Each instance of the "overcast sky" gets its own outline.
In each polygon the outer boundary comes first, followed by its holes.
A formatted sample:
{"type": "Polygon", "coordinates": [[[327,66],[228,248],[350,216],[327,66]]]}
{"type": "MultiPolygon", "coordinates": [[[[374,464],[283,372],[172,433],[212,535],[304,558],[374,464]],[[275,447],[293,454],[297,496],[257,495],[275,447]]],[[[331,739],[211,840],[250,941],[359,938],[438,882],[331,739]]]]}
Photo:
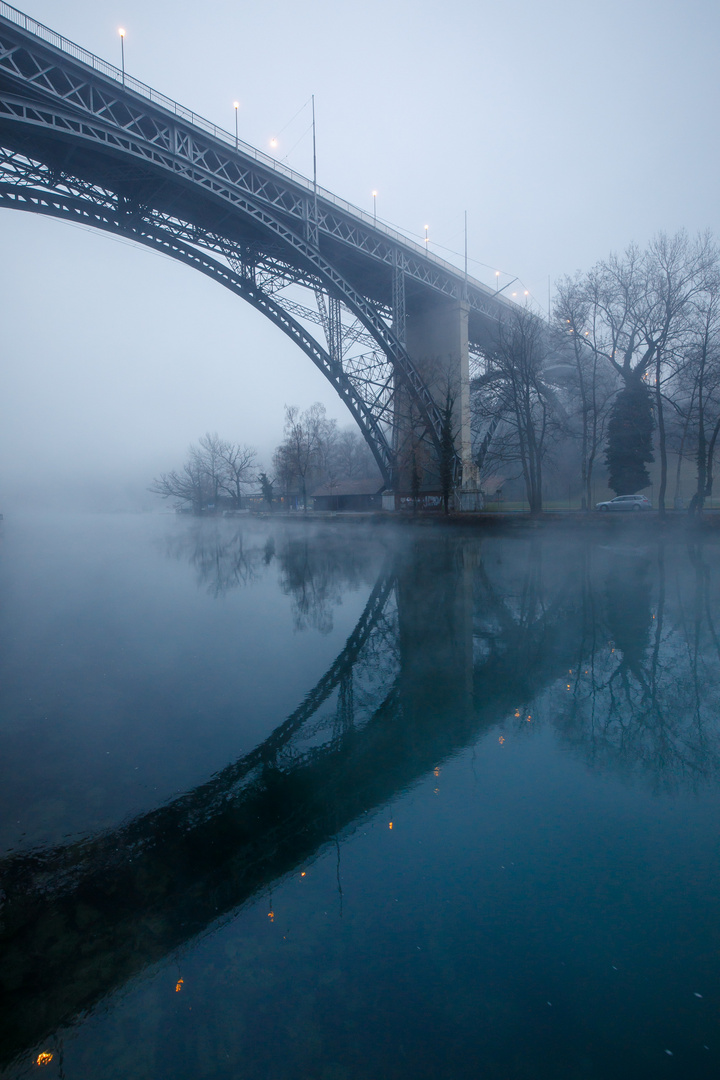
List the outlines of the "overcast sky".
{"type": "MultiPolygon", "coordinates": [[[[319,184],[370,212],[376,188],[378,217],[420,240],[428,223],[431,249],[447,258],[462,251],[464,210],[468,212],[470,271],[487,284],[517,276],[545,311],[550,281],[661,231],[720,229],[718,190],[718,62],[720,7],[716,0],[612,0],[599,5],[567,0],[496,2],[460,0],[365,0],[252,3],[208,0],[193,7],[163,0],[36,0],[22,10],[103,58],[120,64],[119,26],[125,27],[126,71],[231,131],[238,99],[241,139],[270,152],[269,139],[278,137],[277,156],[308,176],[312,170],[309,97],[316,94],[319,184]]],[[[257,446],[266,463],[282,433],[283,405],[322,402],[342,424],[350,422],[334,392],[304,355],[248,305],[187,267],[133,245],[62,222],[1,210],[2,256],[0,438],[0,503],[12,504],[20,488],[32,491],[89,481],[121,503],[123,491],[142,490],[146,478],[180,464],[189,443],[208,430],[257,446]]]]}

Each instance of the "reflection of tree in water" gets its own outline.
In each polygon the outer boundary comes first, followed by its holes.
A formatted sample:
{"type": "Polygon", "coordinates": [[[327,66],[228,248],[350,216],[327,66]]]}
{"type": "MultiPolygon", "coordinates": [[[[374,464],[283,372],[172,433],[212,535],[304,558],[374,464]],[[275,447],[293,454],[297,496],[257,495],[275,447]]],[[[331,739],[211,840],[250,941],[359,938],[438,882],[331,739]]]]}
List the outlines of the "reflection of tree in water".
{"type": "Polygon", "coordinates": [[[204,587],[209,595],[219,597],[236,588],[245,586],[257,579],[261,563],[270,563],[274,551],[273,540],[256,537],[247,538],[243,529],[222,519],[212,519],[208,521],[194,522],[192,527],[180,535],[169,537],[166,542],[166,553],[169,558],[187,561],[195,571],[198,584],[204,587]]]}
{"type": "Polygon", "coordinates": [[[505,541],[491,541],[483,547],[483,557],[477,559],[474,575],[473,594],[473,648],[476,661],[522,650],[531,639],[536,626],[545,622],[552,622],[556,645],[561,645],[565,627],[574,622],[574,596],[578,550],[567,546],[560,552],[540,542],[505,541]]]}
{"type": "Polygon", "coordinates": [[[710,563],[702,546],[692,545],[684,552],[679,545],[668,549],[662,541],[653,551],[587,549],[582,586],[583,630],[573,667],[569,668],[567,692],[556,721],[563,734],[597,767],[649,772],[660,789],[705,780],[720,773],[720,731],[716,715],[720,691],[720,648],[712,614],[718,598],[712,590],[710,563]]]}
{"type": "Polygon", "coordinates": [[[285,594],[292,596],[294,623],[297,630],[314,629],[323,634],[331,632],[333,625],[333,609],[341,605],[344,591],[357,589],[370,581],[372,559],[369,547],[355,542],[348,544],[346,535],[323,535],[321,544],[316,537],[306,532],[302,535],[284,536],[277,552],[280,569],[280,587],[285,594]]]}
{"type": "Polygon", "coordinates": [[[281,591],[291,597],[294,622],[296,630],[314,629],[325,635],[333,630],[333,609],[341,604],[344,592],[372,585],[377,569],[377,545],[356,537],[348,545],[347,538],[326,530],[309,532],[309,526],[303,525],[297,533],[292,527],[280,527],[268,535],[257,523],[218,519],[197,522],[180,534],[167,538],[165,548],[167,557],[186,561],[194,568],[198,582],[212,597],[220,597],[237,588],[246,586],[257,580],[265,568],[278,561],[281,591]]]}

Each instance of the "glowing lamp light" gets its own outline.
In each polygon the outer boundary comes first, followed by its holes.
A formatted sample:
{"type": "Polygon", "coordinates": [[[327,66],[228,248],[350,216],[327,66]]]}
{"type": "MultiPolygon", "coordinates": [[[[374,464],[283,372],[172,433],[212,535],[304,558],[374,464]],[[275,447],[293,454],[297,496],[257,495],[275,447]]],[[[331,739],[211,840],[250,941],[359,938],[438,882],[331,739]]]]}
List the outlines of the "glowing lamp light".
{"type": "Polygon", "coordinates": [[[36,1065],[40,1066],[49,1064],[53,1058],[53,1054],[50,1052],[41,1052],[38,1056],[36,1060],[36,1065]]]}
{"type": "Polygon", "coordinates": [[[126,33],[124,28],[120,28],[118,32],[120,37],[123,38],[124,38],[125,34],[126,33]]]}
{"type": "Polygon", "coordinates": [[[274,148],[278,147],[278,142],[277,138],[272,137],[270,141],[270,146],[274,148]]]}
{"type": "Polygon", "coordinates": [[[393,826],[393,821],[389,822],[389,829],[392,830],[393,826]]]}
{"type": "Polygon", "coordinates": [[[270,911],[269,913],[268,911],[268,918],[271,920],[269,921],[274,921],[274,911],[270,911]]]}
{"type": "Polygon", "coordinates": [[[301,877],[305,877],[306,876],[306,872],[304,870],[300,875],[301,877]]]}
{"type": "Polygon", "coordinates": [[[184,981],[181,977],[176,984],[175,990],[176,992],[180,992],[182,988],[184,981]]]}

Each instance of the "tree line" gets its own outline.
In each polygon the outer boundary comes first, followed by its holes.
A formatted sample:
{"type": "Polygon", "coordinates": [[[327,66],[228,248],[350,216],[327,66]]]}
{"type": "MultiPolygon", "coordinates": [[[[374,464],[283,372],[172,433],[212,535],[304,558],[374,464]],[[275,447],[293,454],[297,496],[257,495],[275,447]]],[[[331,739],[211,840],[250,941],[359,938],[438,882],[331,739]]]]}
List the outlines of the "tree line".
{"type": "Polygon", "coordinates": [[[713,488],[713,460],[720,427],[720,252],[710,233],[691,239],[683,231],[673,236],[657,235],[644,250],[633,244],[621,255],[612,255],[587,272],[564,278],[558,285],[554,310],[548,323],[520,307],[500,329],[496,345],[487,355],[471,386],[476,439],[476,458],[482,477],[504,468],[522,477],[531,512],[542,509],[544,469],[572,459],[582,494],[582,508],[591,508],[592,483],[600,464],[606,466],[608,485],[616,494],[633,494],[650,485],[648,466],[657,460],[659,476],[658,509],[664,513],[672,480],[678,494],[682,460],[694,462],[695,480],[689,512],[700,513],[713,488]],[[669,472],[674,455],[674,478],[669,472]]]}
{"type": "MultiPolygon", "coordinates": [[[[521,481],[531,512],[541,511],[548,476],[562,475],[568,486],[580,491],[581,507],[591,509],[593,482],[600,476],[616,494],[635,494],[650,485],[649,465],[657,463],[657,507],[663,514],[671,492],[679,494],[682,462],[691,462],[695,476],[689,510],[698,515],[713,491],[715,451],[720,433],[720,250],[710,233],[690,238],[683,231],[672,236],[659,234],[643,249],[635,245],[557,283],[555,307],[547,322],[527,308],[515,307],[499,328],[496,342],[480,358],[470,383],[474,457],[481,486],[491,489],[496,478],[521,481]]],[[[256,449],[206,433],[190,451],[183,468],[157,477],[149,489],[199,513],[209,507],[239,509],[248,493],[260,491],[269,507],[279,496],[286,504],[306,507],[314,490],[355,479],[382,478],[371,452],[357,428],[340,429],[319,402],[304,410],[286,405],[283,436],[268,471],[260,471],[256,449]]],[[[410,414],[398,441],[397,476],[415,505],[424,491],[436,488],[448,512],[454,484],[454,395],[449,384],[438,396],[443,432],[435,445],[423,420],[410,414]]]]}
{"type": "Polygon", "coordinates": [[[249,494],[259,494],[269,509],[282,497],[286,504],[308,506],[308,500],[313,491],[322,484],[332,485],[340,480],[376,478],[380,487],[381,479],[371,451],[356,428],[339,429],[336,419],[328,418],[323,404],[315,403],[303,412],[296,406],[285,406],[284,438],[273,453],[273,476],[260,468],[256,448],[221,438],[217,433],[207,433],[189,448],[187,459],[181,468],[161,475],[152,481],[149,490],[196,514],[210,511],[242,509],[249,494]]]}

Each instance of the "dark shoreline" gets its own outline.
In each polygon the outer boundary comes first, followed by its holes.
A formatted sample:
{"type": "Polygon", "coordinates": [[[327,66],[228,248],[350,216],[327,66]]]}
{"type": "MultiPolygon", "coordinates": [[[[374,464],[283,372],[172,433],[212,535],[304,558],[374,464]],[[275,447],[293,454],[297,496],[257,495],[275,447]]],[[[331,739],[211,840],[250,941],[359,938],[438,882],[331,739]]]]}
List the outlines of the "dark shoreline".
{"type": "Polygon", "coordinates": [[[720,512],[710,511],[698,520],[689,518],[685,512],[669,511],[663,518],[655,511],[638,514],[603,514],[593,511],[551,511],[532,516],[529,512],[469,512],[444,514],[432,513],[413,514],[386,512],[297,511],[252,514],[256,517],[317,523],[324,522],[361,524],[377,526],[395,525],[404,527],[413,526],[425,528],[458,528],[465,530],[514,532],[549,528],[553,530],[563,528],[574,533],[580,532],[593,533],[631,529],[635,533],[663,535],[669,534],[714,535],[720,534],[720,512]]]}

